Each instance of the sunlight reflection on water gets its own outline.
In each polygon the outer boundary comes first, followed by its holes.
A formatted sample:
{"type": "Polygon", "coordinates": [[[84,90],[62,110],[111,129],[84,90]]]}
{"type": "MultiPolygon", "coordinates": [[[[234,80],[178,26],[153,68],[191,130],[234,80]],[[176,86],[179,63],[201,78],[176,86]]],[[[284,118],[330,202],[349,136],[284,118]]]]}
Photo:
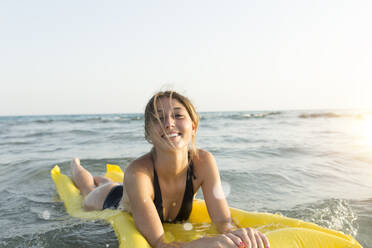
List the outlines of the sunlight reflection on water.
{"type": "Polygon", "coordinates": [[[351,132],[350,134],[354,136],[355,138],[356,144],[362,148],[372,150],[372,114],[364,114],[360,119],[354,120],[347,128],[350,130],[345,130],[351,132]]]}

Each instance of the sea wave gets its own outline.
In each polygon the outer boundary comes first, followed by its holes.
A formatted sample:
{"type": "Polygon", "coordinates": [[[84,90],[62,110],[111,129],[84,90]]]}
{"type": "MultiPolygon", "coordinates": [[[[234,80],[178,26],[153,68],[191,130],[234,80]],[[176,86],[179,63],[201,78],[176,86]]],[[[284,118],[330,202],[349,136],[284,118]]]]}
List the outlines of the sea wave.
{"type": "Polygon", "coordinates": [[[58,133],[57,132],[51,131],[35,131],[37,132],[30,133],[23,136],[25,138],[37,138],[41,137],[54,135],[58,133]]]}
{"type": "Polygon", "coordinates": [[[342,199],[326,199],[319,201],[297,206],[290,210],[277,211],[281,214],[289,217],[301,219],[305,221],[312,222],[324,227],[340,231],[353,236],[356,236],[359,226],[357,222],[357,215],[354,211],[349,201],[342,199]]]}
{"type": "Polygon", "coordinates": [[[78,122],[95,122],[108,123],[113,122],[128,123],[132,121],[136,121],[144,119],[141,117],[143,116],[113,116],[109,117],[101,116],[103,117],[92,118],[79,120],[78,122]]]}
{"type": "Polygon", "coordinates": [[[29,141],[10,141],[8,142],[0,142],[0,146],[20,146],[33,144],[33,142],[29,141]]]}
{"type": "Polygon", "coordinates": [[[278,158],[288,157],[301,156],[306,155],[310,152],[304,147],[298,146],[287,146],[283,144],[281,145],[276,147],[268,145],[261,145],[256,147],[252,147],[252,148],[246,151],[246,153],[254,157],[260,158],[264,158],[271,157],[269,158],[280,157],[278,158]]]}
{"type": "MultiPolygon", "coordinates": [[[[39,220],[38,232],[34,232],[34,228],[28,226],[27,224],[22,228],[14,233],[8,230],[4,237],[0,243],[0,247],[59,247],[117,247],[117,239],[114,233],[108,224],[104,224],[103,222],[84,222],[80,220],[67,218],[66,220],[39,220]]],[[[10,228],[11,231],[14,228],[10,228]]]]}
{"type": "Polygon", "coordinates": [[[9,127],[17,126],[30,125],[46,125],[62,123],[112,123],[118,122],[121,123],[129,123],[133,121],[143,121],[143,114],[107,114],[102,115],[72,115],[50,116],[30,116],[7,118],[0,118],[1,123],[9,127]]]}
{"type": "Polygon", "coordinates": [[[240,120],[255,119],[260,119],[283,114],[281,113],[283,112],[275,111],[272,111],[268,112],[218,112],[214,113],[212,112],[206,113],[202,113],[199,115],[202,120],[224,119],[240,120]]]}
{"type": "Polygon", "coordinates": [[[48,119],[44,120],[40,119],[42,120],[36,120],[32,122],[42,124],[48,124],[53,122],[56,121],[52,119],[48,119]]]}
{"type": "Polygon", "coordinates": [[[251,113],[243,114],[242,117],[245,118],[264,118],[270,116],[276,115],[280,115],[282,113],[277,111],[276,112],[272,112],[256,113],[251,113]]]}
{"type": "Polygon", "coordinates": [[[316,113],[304,113],[299,115],[299,116],[297,117],[306,119],[323,118],[346,118],[361,119],[365,119],[370,114],[364,114],[358,113],[354,114],[346,113],[326,112],[320,112],[316,113]]]}
{"type": "Polygon", "coordinates": [[[97,133],[96,131],[79,129],[75,129],[68,132],[74,135],[78,135],[89,136],[96,135],[97,133]]]}

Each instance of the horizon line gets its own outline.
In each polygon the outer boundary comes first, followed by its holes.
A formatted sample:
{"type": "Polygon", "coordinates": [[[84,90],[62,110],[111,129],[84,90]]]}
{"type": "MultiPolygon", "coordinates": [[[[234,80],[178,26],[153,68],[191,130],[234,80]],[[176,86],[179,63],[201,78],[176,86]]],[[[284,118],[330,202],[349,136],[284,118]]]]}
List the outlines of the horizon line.
{"type": "MultiPolygon", "coordinates": [[[[248,111],[255,112],[271,112],[292,111],[356,111],[354,110],[363,111],[368,111],[368,110],[372,111],[372,109],[370,108],[314,108],[304,109],[306,108],[291,109],[287,108],[289,109],[271,109],[263,110],[265,109],[257,110],[215,110],[197,111],[197,113],[206,113],[229,112],[250,112],[248,111]]],[[[0,114],[1,119],[2,118],[7,117],[35,117],[40,116],[38,117],[47,116],[68,116],[91,115],[115,115],[138,114],[145,114],[142,112],[122,112],[100,113],[90,113],[84,112],[86,113],[71,113],[43,114],[4,114],[6,115],[0,114]]]]}

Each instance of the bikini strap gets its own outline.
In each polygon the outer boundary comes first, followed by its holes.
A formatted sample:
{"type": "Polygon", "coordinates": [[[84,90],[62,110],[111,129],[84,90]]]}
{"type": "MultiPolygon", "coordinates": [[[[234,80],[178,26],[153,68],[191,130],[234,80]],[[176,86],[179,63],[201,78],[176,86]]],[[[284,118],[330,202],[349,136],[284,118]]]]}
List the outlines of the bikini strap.
{"type": "MultiPolygon", "coordinates": [[[[197,178],[194,173],[194,166],[193,162],[190,158],[190,152],[189,150],[188,155],[189,167],[191,175],[194,180],[197,179],[197,178]]],[[[189,178],[189,173],[188,176],[189,178]]]]}
{"type": "Polygon", "coordinates": [[[154,172],[154,183],[153,181],[154,187],[154,204],[156,207],[158,214],[160,218],[161,222],[164,222],[163,211],[162,197],[159,183],[157,174],[155,169],[155,165],[152,153],[150,153],[150,157],[153,164],[154,172]]]}

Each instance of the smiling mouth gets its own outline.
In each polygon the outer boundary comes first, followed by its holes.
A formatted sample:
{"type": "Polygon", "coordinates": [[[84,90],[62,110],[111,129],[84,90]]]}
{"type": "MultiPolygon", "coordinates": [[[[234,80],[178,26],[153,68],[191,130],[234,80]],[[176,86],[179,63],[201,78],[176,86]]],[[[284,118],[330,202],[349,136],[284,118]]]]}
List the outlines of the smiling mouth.
{"type": "Polygon", "coordinates": [[[172,133],[170,134],[165,134],[167,135],[163,134],[162,137],[163,138],[165,138],[167,136],[169,138],[171,138],[176,137],[180,135],[180,133],[172,133]]]}

